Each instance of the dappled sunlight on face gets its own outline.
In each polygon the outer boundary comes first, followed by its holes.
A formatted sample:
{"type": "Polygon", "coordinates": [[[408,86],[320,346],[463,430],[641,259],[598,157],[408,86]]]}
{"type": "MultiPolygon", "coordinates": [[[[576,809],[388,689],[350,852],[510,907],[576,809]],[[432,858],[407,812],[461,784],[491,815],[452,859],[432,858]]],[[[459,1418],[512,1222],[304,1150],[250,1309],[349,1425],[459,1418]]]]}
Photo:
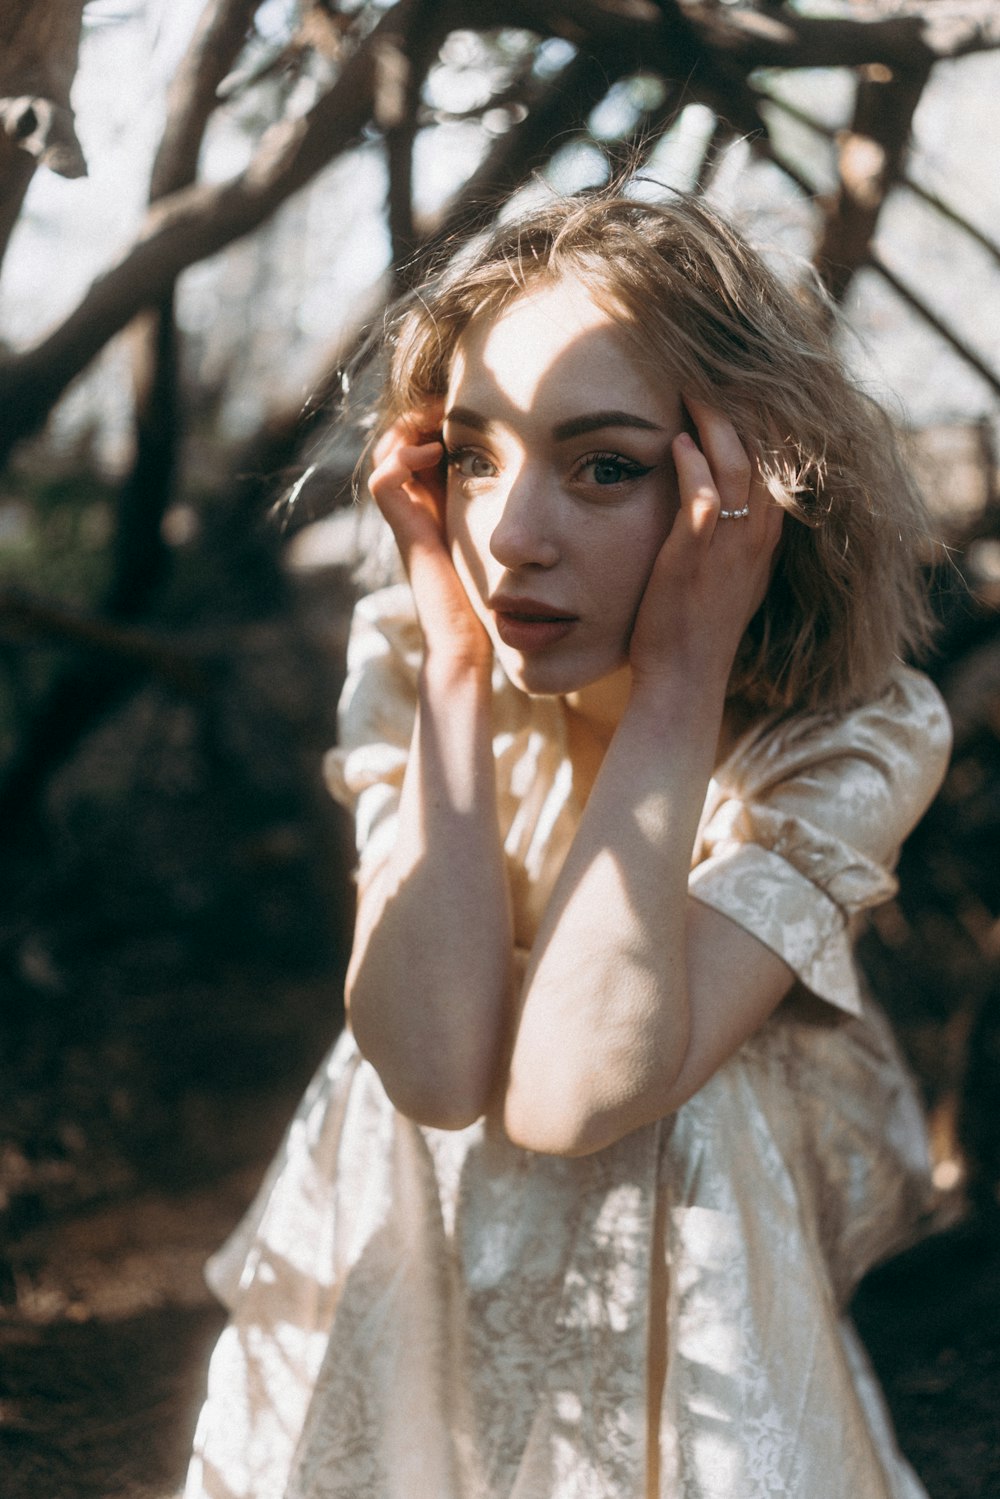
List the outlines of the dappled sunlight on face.
{"type": "Polygon", "coordinates": [[[447,393],[444,438],[449,464],[447,523],[455,566],[509,678],[528,693],[569,694],[609,678],[626,664],[632,626],[651,568],[677,510],[677,487],[669,445],[684,423],[677,384],[648,370],[623,326],[595,304],[576,280],[560,280],[523,295],[499,317],[474,321],[458,344],[447,393]]]}

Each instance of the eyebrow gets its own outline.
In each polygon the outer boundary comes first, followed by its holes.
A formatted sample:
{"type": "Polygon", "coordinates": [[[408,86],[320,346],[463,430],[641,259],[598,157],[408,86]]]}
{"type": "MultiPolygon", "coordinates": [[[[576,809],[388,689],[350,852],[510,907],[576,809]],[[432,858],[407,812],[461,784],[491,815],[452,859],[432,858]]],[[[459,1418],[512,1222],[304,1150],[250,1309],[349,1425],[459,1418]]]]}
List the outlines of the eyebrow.
{"type": "MultiPolygon", "coordinates": [[[[636,414],[618,409],[609,409],[580,415],[554,425],[552,429],[552,435],[555,441],[560,442],[591,432],[613,427],[623,427],[660,432],[664,430],[660,425],[636,414]]],[[[454,406],[445,415],[445,421],[450,421],[484,432],[494,425],[491,420],[466,407],[454,406]]]]}

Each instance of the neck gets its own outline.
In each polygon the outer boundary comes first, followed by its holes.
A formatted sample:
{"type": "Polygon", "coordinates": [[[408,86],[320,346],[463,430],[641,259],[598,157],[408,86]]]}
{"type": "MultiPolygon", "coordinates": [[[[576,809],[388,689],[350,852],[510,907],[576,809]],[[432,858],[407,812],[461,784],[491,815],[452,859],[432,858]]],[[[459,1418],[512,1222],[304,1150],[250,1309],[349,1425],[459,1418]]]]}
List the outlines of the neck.
{"type": "MultiPolygon", "coordinates": [[[[605,677],[577,691],[567,694],[564,699],[566,707],[599,748],[602,756],[609,745],[627,704],[631,688],[631,675],[629,667],[625,666],[605,677]]],[[[731,699],[726,706],[720,726],[715,763],[717,767],[728,756],[736,742],[752,725],[755,715],[736,701],[731,699]]]]}
{"type": "Polygon", "coordinates": [[[564,700],[567,707],[586,727],[600,744],[602,749],[606,749],[625,710],[631,689],[631,672],[626,665],[616,671],[577,691],[567,694],[564,700]]]}

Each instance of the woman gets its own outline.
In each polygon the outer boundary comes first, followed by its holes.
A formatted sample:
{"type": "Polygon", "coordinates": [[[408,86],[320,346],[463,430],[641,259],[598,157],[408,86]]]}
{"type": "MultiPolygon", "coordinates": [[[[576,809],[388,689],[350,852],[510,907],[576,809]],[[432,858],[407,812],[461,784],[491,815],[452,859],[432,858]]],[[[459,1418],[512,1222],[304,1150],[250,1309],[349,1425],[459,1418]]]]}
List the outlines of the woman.
{"type": "Polygon", "coordinates": [[[380,1499],[597,1499],[919,1496],[843,1308],[860,1275],[910,1236],[929,1199],[920,1115],[879,1013],[861,993],[850,949],[853,917],[892,893],[897,848],[939,785],[948,749],[947,717],[932,686],[898,660],[927,630],[915,559],[923,518],[884,417],[848,383],[830,346],[827,308],[784,290],[734,232],[691,200],[655,206],[602,192],[558,203],[498,232],[473,260],[422,291],[395,330],[369,485],[399,544],[409,583],[363,600],[356,614],[331,785],[357,811],[359,913],[347,984],[350,1027],[312,1085],[250,1216],[214,1264],[215,1283],[234,1311],[213,1362],[187,1495],[380,1499]]]}

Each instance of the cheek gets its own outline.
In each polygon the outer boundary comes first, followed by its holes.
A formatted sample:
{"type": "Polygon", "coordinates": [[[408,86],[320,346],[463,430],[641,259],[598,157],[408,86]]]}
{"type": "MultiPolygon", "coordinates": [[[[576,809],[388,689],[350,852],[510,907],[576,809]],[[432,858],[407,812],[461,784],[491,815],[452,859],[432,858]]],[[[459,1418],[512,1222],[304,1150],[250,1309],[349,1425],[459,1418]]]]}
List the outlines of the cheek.
{"type": "Polygon", "coordinates": [[[470,562],[475,557],[486,560],[492,556],[490,545],[499,514],[497,503],[489,494],[471,494],[460,491],[457,486],[452,486],[446,499],[445,512],[445,527],[446,537],[451,548],[459,547],[470,562]]]}

